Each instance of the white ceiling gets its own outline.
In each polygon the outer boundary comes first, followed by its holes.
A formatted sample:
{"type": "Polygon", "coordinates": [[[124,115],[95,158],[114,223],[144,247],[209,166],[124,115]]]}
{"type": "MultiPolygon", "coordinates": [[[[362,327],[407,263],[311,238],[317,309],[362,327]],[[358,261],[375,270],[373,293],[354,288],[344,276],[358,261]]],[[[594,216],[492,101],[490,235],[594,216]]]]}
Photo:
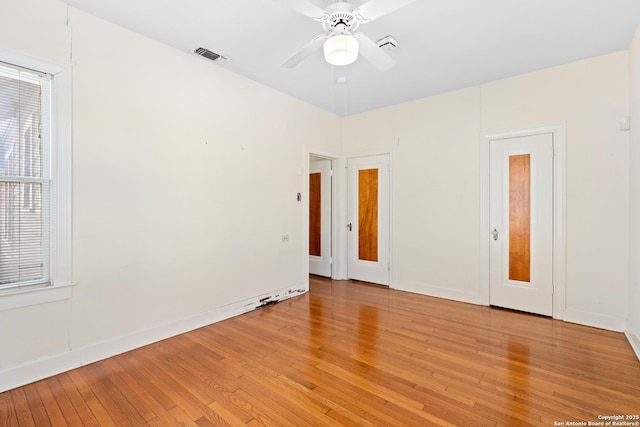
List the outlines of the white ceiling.
{"type": "MultiPolygon", "coordinates": [[[[640,0],[418,0],[377,20],[360,26],[358,30],[375,41],[390,34],[398,40],[398,47],[390,53],[398,65],[386,72],[380,72],[362,57],[348,67],[333,67],[324,61],[321,50],[292,69],[283,69],[279,65],[304,44],[323,32],[320,24],[272,0],[63,0],[68,4],[188,53],[201,46],[229,58],[223,63],[212,63],[211,67],[220,66],[337,114],[349,115],[532,71],[626,49],[640,20],[640,0]],[[339,77],[347,77],[345,85],[334,82],[339,77]]],[[[324,9],[332,0],[310,0],[324,9]]],[[[363,4],[366,0],[353,0],[354,7],[363,4]]]]}

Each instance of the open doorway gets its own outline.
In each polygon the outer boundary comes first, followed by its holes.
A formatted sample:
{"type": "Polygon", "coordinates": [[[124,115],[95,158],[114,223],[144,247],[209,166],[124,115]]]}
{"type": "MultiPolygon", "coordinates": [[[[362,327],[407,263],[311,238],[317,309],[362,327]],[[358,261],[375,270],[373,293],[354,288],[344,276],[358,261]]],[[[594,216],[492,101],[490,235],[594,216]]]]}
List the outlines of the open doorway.
{"type": "Polygon", "coordinates": [[[334,222],[333,205],[334,184],[333,175],[333,159],[310,154],[309,159],[309,179],[308,198],[309,202],[308,235],[309,246],[308,250],[309,268],[309,273],[318,276],[333,277],[333,226],[334,222]]]}

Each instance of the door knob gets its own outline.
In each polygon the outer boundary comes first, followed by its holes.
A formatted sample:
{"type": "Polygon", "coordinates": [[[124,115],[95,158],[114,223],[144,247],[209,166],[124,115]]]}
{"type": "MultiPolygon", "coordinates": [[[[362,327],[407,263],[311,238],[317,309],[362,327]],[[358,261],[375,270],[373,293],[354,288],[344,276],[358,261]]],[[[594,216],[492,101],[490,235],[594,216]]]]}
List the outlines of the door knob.
{"type": "Polygon", "coordinates": [[[347,226],[348,229],[351,233],[352,229],[352,225],[350,222],[347,226]]]}
{"type": "Polygon", "coordinates": [[[497,241],[498,239],[499,231],[498,233],[497,229],[495,229],[492,231],[493,239],[497,241]]]}

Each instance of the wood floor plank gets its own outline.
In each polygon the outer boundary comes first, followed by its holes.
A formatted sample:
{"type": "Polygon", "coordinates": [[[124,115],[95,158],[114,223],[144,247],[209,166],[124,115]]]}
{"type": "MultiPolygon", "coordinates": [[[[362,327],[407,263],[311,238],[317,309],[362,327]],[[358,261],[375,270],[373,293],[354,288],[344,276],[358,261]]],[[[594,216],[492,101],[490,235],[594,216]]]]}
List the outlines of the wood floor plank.
{"type": "Polygon", "coordinates": [[[83,368],[83,376],[91,379],[91,389],[98,400],[108,413],[110,417],[114,420],[116,425],[123,426],[138,426],[144,424],[144,419],[137,410],[118,389],[114,383],[114,375],[108,364],[101,363],[88,365],[83,368]]]}
{"type": "Polygon", "coordinates": [[[123,359],[122,355],[117,357],[106,360],[102,363],[113,372],[110,376],[113,384],[122,395],[137,412],[144,421],[143,424],[158,417],[162,417],[165,413],[164,407],[156,401],[153,394],[149,392],[151,384],[147,381],[139,382],[131,375],[130,371],[125,370],[118,362],[123,359]]]}
{"type": "Polygon", "coordinates": [[[34,384],[39,396],[40,401],[42,402],[48,418],[53,426],[66,426],[67,423],[58,405],[59,403],[64,401],[64,396],[58,396],[54,397],[49,385],[52,382],[43,382],[41,381],[34,384]]]}
{"type": "Polygon", "coordinates": [[[623,334],[572,324],[538,316],[417,295],[359,282],[343,282],[313,277],[306,294],[29,385],[0,394],[0,426],[175,426],[326,426],[548,426],[567,421],[596,421],[601,414],[636,415],[640,410],[640,364],[623,334]]]}
{"type": "Polygon", "coordinates": [[[165,413],[176,406],[176,402],[167,395],[166,390],[161,383],[154,382],[139,369],[141,366],[133,356],[132,351],[119,356],[115,361],[120,367],[123,380],[128,384],[133,385],[140,395],[145,400],[146,404],[150,405],[153,411],[157,416],[161,413],[165,413]]]}
{"type": "Polygon", "coordinates": [[[61,409],[66,418],[70,421],[69,424],[74,425],[84,425],[90,427],[94,427],[99,425],[93,414],[75,386],[72,382],[68,375],[63,374],[54,377],[49,380],[52,392],[55,398],[61,401],[61,409]],[[65,399],[68,403],[64,403],[65,399]],[[69,406],[71,404],[71,410],[69,406]]]}
{"type": "Polygon", "coordinates": [[[143,353],[138,351],[130,352],[130,356],[136,359],[136,363],[141,374],[153,382],[159,385],[167,395],[169,399],[173,400],[176,404],[168,411],[172,411],[176,407],[180,408],[179,413],[184,412],[193,420],[199,419],[201,416],[209,411],[205,403],[197,398],[190,386],[197,382],[194,378],[186,377],[182,378],[174,372],[173,367],[164,363],[158,355],[160,351],[153,348],[155,346],[146,346],[143,353]]]}
{"type": "Polygon", "coordinates": [[[13,410],[13,400],[10,393],[4,393],[0,395],[0,425],[10,427],[8,426],[15,427],[19,426],[18,417],[17,412],[13,410]]]}
{"type": "Polygon", "coordinates": [[[248,363],[244,365],[244,375],[240,377],[238,383],[241,384],[245,380],[249,380],[249,387],[243,387],[244,391],[249,391],[254,395],[267,395],[266,401],[271,401],[270,407],[283,407],[282,414],[289,414],[290,419],[296,419],[301,420],[296,424],[301,425],[307,424],[312,426],[328,422],[323,416],[331,409],[321,402],[314,398],[314,394],[310,390],[305,387],[291,387],[291,381],[278,372],[270,370],[268,366],[265,371],[265,367],[270,363],[263,358],[259,363],[248,363]],[[280,390],[277,400],[271,394],[269,390],[280,390]],[[265,391],[255,388],[261,384],[265,385],[265,391]]]}
{"type": "Polygon", "coordinates": [[[198,424],[193,420],[191,416],[184,411],[178,406],[177,406],[169,410],[170,414],[173,416],[176,423],[181,426],[192,427],[198,427],[198,424]]]}
{"type": "Polygon", "coordinates": [[[74,385],[91,412],[95,418],[99,425],[112,425],[116,423],[111,417],[108,410],[105,408],[97,398],[92,389],[91,378],[89,383],[85,380],[84,376],[81,374],[85,367],[70,371],[66,374],[74,385]]]}
{"type": "Polygon", "coordinates": [[[39,427],[41,426],[45,427],[52,426],[47,413],[46,409],[37,389],[37,383],[33,383],[35,384],[30,384],[24,387],[24,391],[26,396],[28,405],[35,425],[39,427]]]}
{"type": "Polygon", "coordinates": [[[232,412],[228,409],[227,405],[218,403],[219,402],[215,401],[208,405],[209,407],[216,415],[222,421],[213,425],[228,426],[232,427],[246,424],[253,419],[245,421],[237,416],[232,412]]]}
{"type": "Polygon", "coordinates": [[[18,421],[18,425],[22,427],[31,427],[36,425],[30,409],[27,397],[24,391],[25,387],[19,387],[8,392],[5,394],[9,397],[9,401],[12,405],[9,410],[15,409],[16,416],[18,421]]]}

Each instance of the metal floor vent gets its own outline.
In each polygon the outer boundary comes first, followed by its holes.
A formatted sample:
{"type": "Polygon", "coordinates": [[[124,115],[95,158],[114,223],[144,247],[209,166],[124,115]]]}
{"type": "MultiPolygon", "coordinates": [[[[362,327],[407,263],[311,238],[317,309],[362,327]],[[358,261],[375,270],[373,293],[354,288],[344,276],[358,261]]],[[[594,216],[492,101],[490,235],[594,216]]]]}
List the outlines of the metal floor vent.
{"type": "Polygon", "coordinates": [[[225,57],[221,55],[202,47],[198,47],[194,52],[199,55],[210,60],[215,61],[222,59],[222,60],[226,59],[225,57]]]}

